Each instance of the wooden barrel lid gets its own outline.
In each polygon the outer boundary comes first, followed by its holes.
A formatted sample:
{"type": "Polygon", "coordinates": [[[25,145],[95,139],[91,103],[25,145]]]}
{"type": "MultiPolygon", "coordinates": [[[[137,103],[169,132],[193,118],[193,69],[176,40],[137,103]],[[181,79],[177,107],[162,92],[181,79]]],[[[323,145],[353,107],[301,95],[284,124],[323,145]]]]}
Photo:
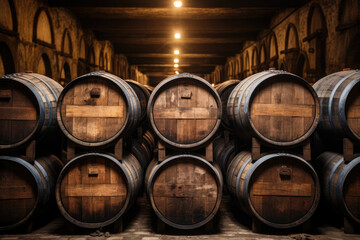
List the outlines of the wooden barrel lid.
{"type": "Polygon", "coordinates": [[[44,116],[40,116],[40,109],[42,101],[39,94],[28,85],[19,81],[8,79],[1,79],[0,92],[0,148],[7,148],[7,146],[21,145],[24,142],[28,141],[35,133],[37,131],[41,121],[44,121],[44,116]]]}
{"type": "Polygon", "coordinates": [[[312,167],[304,160],[294,155],[282,153],[284,154],[270,154],[263,157],[256,161],[249,171],[246,176],[244,191],[247,196],[250,207],[257,218],[268,225],[279,228],[287,228],[299,225],[311,217],[316,209],[319,201],[320,193],[320,189],[318,177],[312,167]]]}
{"type": "Polygon", "coordinates": [[[319,107],[319,102],[316,94],[312,87],[302,79],[292,74],[284,74],[280,73],[259,82],[257,85],[252,87],[249,91],[253,91],[249,100],[245,106],[245,114],[248,112],[253,130],[263,139],[269,143],[277,145],[292,145],[309,137],[315,129],[319,121],[320,112],[319,107]]]}
{"type": "Polygon", "coordinates": [[[351,161],[345,168],[339,177],[340,179],[345,178],[341,187],[337,189],[337,194],[340,198],[343,197],[344,204],[346,211],[351,217],[351,218],[360,223],[360,166],[360,157],[358,157],[351,161]]]}
{"type": "Polygon", "coordinates": [[[94,72],[80,77],[70,82],[64,89],[59,98],[57,114],[58,122],[60,127],[66,136],[71,140],[81,145],[92,147],[105,145],[113,141],[123,134],[129,121],[138,121],[140,112],[133,114],[139,110],[129,104],[129,101],[136,101],[139,108],[139,103],[134,92],[127,83],[114,75],[101,72],[94,72]],[[131,90],[132,95],[126,95],[131,90]],[[134,97],[137,99],[128,99],[134,97]]]}
{"type": "Polygon", "coordinates": [[[33,166],[19,158],[2,156],[0,158],[0,174],[1,178],[0,185],[0,211],[1,215],[0,220],[0,229],[9,229],[17,226],[29,219],[36,210],[38,204],[41,204],[40,200],[43,190],[40,176],[33,166]]]}
{"type": "Polygon", "coordinates": [[[89,228],[95,228],[108,225],[118,219],[125,210],[129,202],[129,196],[131,189],[128,189],[129,181],[128,173],[124,169],[119,161],[109,155],[97,153],[88,153],[77,157],[70,161],[63,169],[59,176],[56,188],[56,197],[59,208],[64,217],[77,226],[89,228]]]}
{"type": "Polygon", "coordinates": [[[169,158],[156,167],[152,174],[148,183],[148,191],[151,203],[156,213],[160,219],[169,225],[181,229],[191,229],[199,227],[205,224],[213,218],[219,208],[222,196],[222,181],[218,171],[205,160],[199,157],[192,155],[178,155],[169,158]]]}
{"type": "Polygon", "coordinates": [[[193,148],[200,147],[209,140],[216,132],[221,122],[222,108],[220,99],[214,88],[205,80],[199,77],[189,74],[180,74],[168,78],[162,81],[154,90],[150,97],[147,111],[150,122],[157,136],[166,143],[171,146],[177,148],[193,148]]]}

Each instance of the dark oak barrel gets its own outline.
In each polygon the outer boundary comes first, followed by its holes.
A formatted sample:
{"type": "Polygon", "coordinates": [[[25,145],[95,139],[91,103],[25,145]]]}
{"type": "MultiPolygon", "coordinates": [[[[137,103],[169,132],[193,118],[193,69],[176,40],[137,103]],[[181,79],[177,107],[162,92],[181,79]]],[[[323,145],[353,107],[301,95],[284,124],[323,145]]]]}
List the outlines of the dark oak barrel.
{"type": "Polygon", "coordinates": [[[232,91],[235,87],[240,81],[241,80],[229,80],[222,83],[216,85],[215,88],[219,95],[222,103],[222,118],[221,125],[225,128],[223,129],[231,130],[234,128],[228,118],[227,113],[227,105],[228,99],[232,91]]]}
{"type": "Polygon", "coordinates": [[[223,174],[226,174],[227,169],[228,165],[233,157],[236,155],[236,147],[234,141],[231,141],[231,140],[227,143],[225,143],[225,139],[221,138],[222,139],[218,141],[214,141],[214,152],[213,157],[214,155],[214,161],[219,165],[221,169],[223,174]]]}
{"type": "Polygon", "coordinates": [[[121,161],[111,155],[100,153],[86,153],[76,157],[66,164],[59,176],[56,187],[56,201],[62,215],[70,222],[78,226],[86,228],[100,228],[108,225],[116,221],[135,201],[143,182],[143,172],[139,163],[135,156],[130,153],[126,153],[121,161]]]}
{"type": "Polygon", "coordinates": [[[141,108],[141,114],[140,118],[141,122],[145,121],[147,119],[146,114],[146,110],[148,101],[150,97],[150,91],[144,86],[138,82],[128,79],[129,80],[125,80],[132,88],[135,92],[139,100],[141,108]]]}
{"type": "Polygon", "coordinates": [[[360,70],[349,70],[333,73],[323,78],[316,82],[313,86],[319,97],[322,113],[317,131],[323,136],[330,139],[347,137],[360,144],[360,70]]]}
{"type": "Polygon", "coordinates": [[[221,122],[222,110],[220,98],[216,91],[206,80],[191,74],[180,74],[167,78],[158,84],[152,93],[150,97],[147,110],[149,121],[156,135],[169,146],[174,148],[189,149],[195,149],[203,146],[208,143],[217,131],[221,122]]]}
{"type": "Polygon", "coordinates": [[[228,116],[234,127],[240,139],[246,142],[250,142],[252,136],[259,139],[266,145],[281,147],[292,147],[300,144],[307,139],[314,131],[318,124],[320,115],[319,100],[313,88],[303,79],[288,72],[275,70],[270,70],[254,74],[240,82],[233,90],[228,100],[227,109],[228,116]]]}
{"type": "Polygon", "coordinates": [[[33,139],[37,139],[45,137],[54,131],[57,127],[56,118],[56,107],[59,95],[63,87],[54,80],[42,75],[33,73],[16,73],[2,76],[0,79],[0,149],[6,149],[15,148],[24,144],[33,139]]]}
{"type": "Polygon", "coordinates": [[[152,208],[156,214],[162,221],[171,226],[180,229],[193,229],[202,226],[211,220],[218,211],[222,197],[223,182],[221,172],[219,169],[213,166],[207,161],[199,156],[187,154],[175,155],[168,158],[162,162],[152,161],[149,166],[145,178],[145,184],[152,208]]]}
{"type": "Polygon", "coordinates": [[[134,91],[125,81],[118,77],[109,73],[103,72],[93,72],[88,74],[78,77],[66,85],[59,98],[57,113],[57,119],[62,132],[72,141],[80,145],[88,147],[95,147],[108,145],[120,137],[131,133],[137,125],[141,114],[141,109],[139,101],[134,91]]]}
{"type": "Polygon", "coordinates": [[[313,215],[318,205],[320,197],[320,187],[318,178],[315,171],[306,161],[299,157],[291,154],[283,153],[273,153],[263,156],[255,162],[252,161],[251,152],[243,151],[234,157],[228,167],[226,177],[227,185],[230,193],[236,200],[240,208],[246,213],[257,218],[262,222],[272,227],[279,228],[289,228],[297,226],[303,223],[313,215]]]}
{"type": "Polygon", "coordinates": [[[341,215],[348,217],[360,224],[360,156],[357,157],[348,163],[345,163],[342,155],[338,153],[328,152],[323,152],[314,162],[314,166],[318,173],[321,183],[323,195],[326,200],[335,211],[341,215]]]}
{"type": "Polygon", "coordinates": [[[50,215],[49,214],[48,210],[51,203],[55,203],[54,195],[56,180],[60,172],[63,165],[59,159],[53,155],[39,158],[34,161],[34,165],[30,164],[22,159],[17,157],[7,156],[0,156],[0,230],[7,230],[15,228],[28,221],[44,214],[50,215]]]}

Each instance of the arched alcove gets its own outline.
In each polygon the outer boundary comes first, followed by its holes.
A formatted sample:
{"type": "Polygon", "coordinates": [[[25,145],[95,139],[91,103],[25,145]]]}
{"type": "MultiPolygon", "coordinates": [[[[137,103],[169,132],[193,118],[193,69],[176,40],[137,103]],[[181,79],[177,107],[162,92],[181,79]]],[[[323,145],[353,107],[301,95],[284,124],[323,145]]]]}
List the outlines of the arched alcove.
{"type": "Polygon", "coordinates": [[[249,54],[247,50],[246,52],[244,65],[245,71],[245,76],[243,77],[248,77],[250,74],[250,63],[249,54]]]}
{"type": "Polygon", "coordinates": [[[86,60],[86,45],[84,37],[81,37],[80,41],[79,54],[79,59],[84,60],[86,60]]]}
{"type": "Polygon", "coordinates": [[[274,32],[273,31],[270,35],[269,42],[269,67],[274,68],[278,68],[278,51],[277,40],[276,36],[274,32]]]}
{"type": "Polygon", "coordinates": [[[71,80],[71,73],[69,64],[66,62],[65,61],[62,67],[60,79],[60,83],[63,87],[64,86],[70,82],[71,80]]]}
{"type": "Polygon", "coordinates": [[[43,53],[40,58],[38,64],[37,72],[40,74],[47,76],[51,78],[52,78],[51,62],[50,61],[49,56],[48,58],[47,54],[43,53]]]}
{"type": "Polygon", "coordinates": [[[101,51],[99,55],[99,68],[102,70],[104,70],[104,54],[102,50],[101,51]]]}
{"type": "Polygon", "coordinates": [[[260,66],[259,70],[266,70],[267,68],[267,57],[265,44],[263,43],[260,48],[260,66]]]}
{"type": "Polygon", "coordinates": [[[61,52],[64,55],[70,57],[72,57],[73,48],[72,47],[72,42],[70,34],[67,28],[66,30],[65,28],[62,39],[61,52]]]}
{"type": "Polygon", "coordinates": [[[0,43],[0,76],[11,73],[14,73],[15,71],[15,66],[12,53],[8,46],[5,43],[1,42],[0,43]]]}
{"type": "Polygon", "coordinates": [[[53,48],[55,47],[54,42],[54,38],[52,22],[50,16],[49,12],[44,8],[40,8],[36,13],[33,28],[33,41],[40,44],[53,48]]]}
{"type": "Polygon", "coordinates": [[[17,34],[18,26],[16,12],[13,0],[2,0],[0,3],[1,14],[0,15],[0,32],[10,35],[15,35],[17,34]]]}
{"type": "Polygon", "coordinates": [[[259,60],[257,47],[254,47],[252,54],[252,58],[251,63],[252,73],[254,73],[258,72],[258,70],[259,60]]]}
{"type": "Polygon", "coordinates": [[[297,71],[297,61],[299,57],[299,51],[300,53],[299,45],[299,41],[296,27],[294,24],[290,23],[287,28],[285,40],[285,52],[284,50],[285,55],[285,59],[287,67],[287,71],[294,73],[298,72],[297,71]]]}

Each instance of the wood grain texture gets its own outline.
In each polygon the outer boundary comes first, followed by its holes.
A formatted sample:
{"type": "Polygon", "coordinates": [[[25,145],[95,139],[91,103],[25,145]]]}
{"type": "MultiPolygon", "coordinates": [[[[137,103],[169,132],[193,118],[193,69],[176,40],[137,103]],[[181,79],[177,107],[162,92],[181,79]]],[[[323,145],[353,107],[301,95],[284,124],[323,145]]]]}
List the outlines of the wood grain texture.
{"type": "Polygon", "coordinates": [[[318,204],[320,195],[320,188],[316,173],[309,164],[294,155],[277,153],[263,156],[254,163],[251,160],[251,153],[244,151],[235,156],[229,165],[226,178],[229,190],[232,196],[236,198],[242,210],[251,215],[257,218],[263,223],[276,228],[290,228],[302,224],[313,215],[318,204]]]}
{"type": "Polygon", "coordinates": [[[150,121],[155,132],[164,142],[172,147],[179,148],[194,148],[203,146],[211,137],[216,131],[220,123],[219,115],[221,114],[221,102],[214,89],[202,79],[189,74],[180,74],[169,78],[162,83],[162,85],[155,89],[151,96],[148,111],[150,121]]]}
{"type": "Polygon", "coordinates": [[[220,170],[210,167],[204,163],[204,159],[200,161],[197,159],[184,155],[174,156],[175,161],[167,159],[161,167],[159,163],[153,162],[148,169],[146,180],[148,193],[154,210],[161,220],[174,227],[182,229],[190,229],[198,227],[204,224],[213,218],[217,211],[221,200],[221,192],[222,184],[219,178],[220,170]]]}
{"type": "Polygon", "coordinates": [[[95,106],[71,105],[67,105],[66,108],[66,114],[65,112],[66,117],[71,117],[76,118],[74,117],[91,118],[123,118],[124,116],[123,106],[95,106]]]}

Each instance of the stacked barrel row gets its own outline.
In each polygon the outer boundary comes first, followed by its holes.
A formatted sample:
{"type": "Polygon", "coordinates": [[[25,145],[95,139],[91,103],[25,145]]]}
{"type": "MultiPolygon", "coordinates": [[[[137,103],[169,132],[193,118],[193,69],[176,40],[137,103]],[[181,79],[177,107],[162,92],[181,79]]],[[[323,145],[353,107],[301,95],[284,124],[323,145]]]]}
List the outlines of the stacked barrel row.
{"type": "Polygon", "coordinates": [[[59,155],[60,149],[56,146],[58,140],[56,117],[56,107],[58,98],[63,87],[50,78],[34,73],[7,74],[0,78],[0,216],[0,230],[9,230],[23,225],[30,230],[33,222],[49,216],[49,212],[55,204],[54,191],[57,177],[62,168],[63,164],[55,154],[59,155]]]}
{"type": "Polygon", "coordinates": [[[129,136],[136,135],[139,124],[146,119],[145,113],[148,98],[150,94],[146,88],[133,81],[125,81],[114,75],[103,72],[94,72],[79,77],[70,82],[64,89],[59,98],[57,113],[58,123],[62,131],[69,140],[68,144],[75,144],[75,156],[67,161],[59,176],[56,186],[56,198],[58,207],[65,218],[77,226],[88,228],[97,228],[109,225],[118,220],[132,205],[142,189],[144,171],[151,159],[154,145],[154,138],[150,131],[144,129],[143,134],[135,138],[129,136]]]}
{"type": "MultiPolygon", "coordinates": [[[[360,143],[360,70],[345,70],[324,77],[314,84],[314,88],[319,96],[322,113],[318,129],[318,141],[322,142],[320,154],[314,163],[319,175],[322,185],[322,189],[323,195],[327,202],[338,216],[348,219],[343,222],[352,225],[360,225],[360,179],[359,175],[360,165],[359,149],[360,143]]],[[[345,224],[345,232],[354,232],[349,227],[345,224]]]]}
{"type": "Polygon", "coordinates": [[[223,181],[221,171],[218,166],[212,163],[212,158],[207,150],[212,144],[212,139],[216,134],[221,122],[222,108],[219,96],[215,90],[208,82],[201,78],[190,74],[181,74],[165,79],[155,88],[150,97],[147,110],[149,121],[159,141],[158,158],[153,160],[148,167],[145,179],[146,189],[152,207],[158,218],[168,225],[181,229],[192,229],[200,227],[211,221],[219,209],[222,197],[223,181]]]}
{"type": "Polygon", "coordinates": [[[227,99],[227,117],[224,127],[234,132],[233,139],[227,140],[221,137],[216,142],[214,152],[216,159],[220,164],[224,172],[228,190],[235,200],[240,209],[260,222],[269,226],[277,228],[290,228],[298,226],[306,222],[314,214],[320,199],[320,187],[318,177],[314,169],[302,156],[303,152],[298,150],[303,148],[316,128],[319,121],[320,113],[319,100],[313,88],[303,79],[295,75],[282,71],[270,70],[255,74],[243,80],[239,83],[234,82],[224,83],[218,87],[219,91],[225,88],[233,88],[227,99]],[[259,151],[259,156],[252,155],[255,151],[259,151]]]}

